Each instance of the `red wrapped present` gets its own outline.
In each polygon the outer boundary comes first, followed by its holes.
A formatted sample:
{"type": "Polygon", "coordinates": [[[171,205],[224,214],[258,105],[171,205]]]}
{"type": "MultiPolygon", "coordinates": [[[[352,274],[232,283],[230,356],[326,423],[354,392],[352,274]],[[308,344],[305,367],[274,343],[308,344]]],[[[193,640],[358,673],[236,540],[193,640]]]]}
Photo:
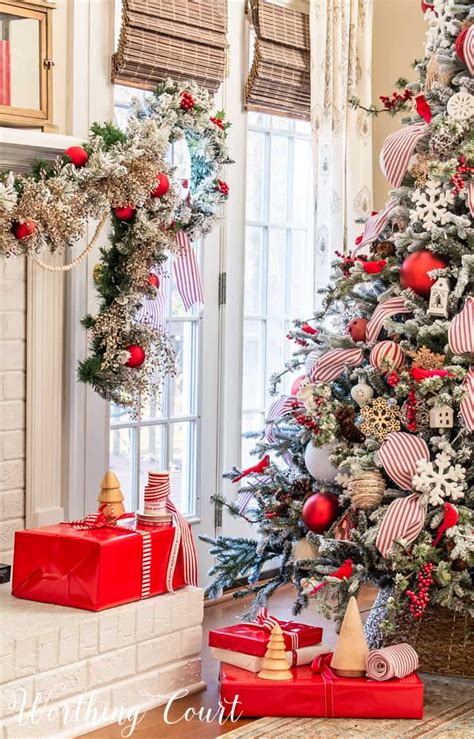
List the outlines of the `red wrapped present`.
{"type": "Polygon", "coordinates": [[[189,526],[178,513],[173,525],[138,529],[133,517],[110,526],[99,514],[91,514],[85,520],[48,526],[37,529],[17,531],[15,537],[12,590],[14,596],[32,600],[96,611],[159,594],[196,584],[196,561],[194,545],[189,526]]]}
{"type": "Polygon", "coordinates": [[[274,681],[261,679],[254,673],[223,663],[220,674],[220,687],[221,703],[227,713],[235,702],[234,714],[249,717],[278,716],[309,717],[418,719],[423,717],[423,684],[417,674],[413,673],[407,677],[380,682],[366,678],[348,678],[336,676],[326,665],[320,674],[315,673],[310,666],[292,667],[293,680],[274,681]]]}
{"type": "Polygon", "coordinates": [[[267,615],[267,608],[260,608],[255,622],[246,622],[215,630],[209,632],[209,646],[261,657],[265,655],[266,647],[272,627],[276,622],[281,626],[287,651],[291,651],[321,643],[322,637],[322,628],[290,621],[283,621],[267,615]]]}

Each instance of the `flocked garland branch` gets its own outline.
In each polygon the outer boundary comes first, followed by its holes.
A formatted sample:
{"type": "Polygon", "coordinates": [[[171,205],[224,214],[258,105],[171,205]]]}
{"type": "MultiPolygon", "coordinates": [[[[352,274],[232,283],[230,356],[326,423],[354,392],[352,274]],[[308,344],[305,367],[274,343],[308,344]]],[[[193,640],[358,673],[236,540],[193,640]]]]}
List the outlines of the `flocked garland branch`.
{"type": "Polygon", "coordinates": [[[7,257],[24,254],[54,253],[71,247],[86,236],[87,221],[111,216],[110,243],[101,249],[101,256],[94,270],[94,281],[98,294],[98,308],[96,314],[86,316],[83,323],[90,335],[90,355],[79,365],[79,378],[92,386],[104,398],[137,411],[149,395],[155,396],[165,375],[174,371],[174,351],[160,322],[143,323],[138,314],[144,300],[157,298],[160,285],[157,273],[170,254],[180,254],[183,247],[178,245],[177,235],[180,231],[191,242],[208,235],[216,223],[221,206],[228,197],[229,188],[220,177],[224,166],[230,163],[226,142],[227,123],[222,112],[212,115],[212,97],[193,82],[183,84],[168,80],[142,103],[137,103],[124,131],[110,123],[93,123],[89,138],[82,146],[72,147],[53,163],[38,162],[27,175],[14,176],[11,172],[0,175],[0,253],[7,257]],[[186,141],[190,160],[190,175],[187,182],[180,181],[177,169],[169,164],[170,145],[182,140],[186,141]]]}

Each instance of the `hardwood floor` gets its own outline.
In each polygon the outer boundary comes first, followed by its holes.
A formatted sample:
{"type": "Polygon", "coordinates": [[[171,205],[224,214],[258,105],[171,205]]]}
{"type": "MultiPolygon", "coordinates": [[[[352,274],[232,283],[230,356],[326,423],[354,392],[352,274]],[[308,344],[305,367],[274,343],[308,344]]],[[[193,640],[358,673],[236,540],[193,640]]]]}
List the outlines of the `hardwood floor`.
{"type": "MultiPolygon", "coordinates": [[[[218,670],[220,665],[210,657],[207,641],[208,631],[218,627],[226,626],[237,622],[248,607],[248,600],[232,600],[216,604],[209,603],[205,609],[202,663],[202,676],[207,685],[206,690],[178,701],[174,704],[168,715],[170,723],[181,718],[186,710],[191,707],[197,711],[204,709],[203,713],[210,709],[210,714],[215,714],[219,704],[218,670]]],[[[165,723],[163,715],[164,707],[159,707],[148,712],[143,718],[133,734],[134,739],[176,739],[184,737],[188,739],[212,739],[253,721],[255,719],[242,719],[235,723],[230,723],[220,726],[217,720],[210,723],[194,718],[188,722],[181,720],[174,724],[165,723]]],[[[278,591],[272,598],[270,611],[272,615],[282,619],[291,619],[291,607],[294,591],[290,585],[278,591]]],[[[310,624],[323,626],[324,632],[324,641],[330,647],[334,645],[335,635],[333,623],[323,618],[310,606],[298,620],[310,624]]],[[[114,725],[83,735],[97,739],[118,739],[122,737],[123,726],[114,725]]],[[[358,601],[361,611],[369,609],[375,597],[376,592],[375,588],[366,588],[358,601]]]]}

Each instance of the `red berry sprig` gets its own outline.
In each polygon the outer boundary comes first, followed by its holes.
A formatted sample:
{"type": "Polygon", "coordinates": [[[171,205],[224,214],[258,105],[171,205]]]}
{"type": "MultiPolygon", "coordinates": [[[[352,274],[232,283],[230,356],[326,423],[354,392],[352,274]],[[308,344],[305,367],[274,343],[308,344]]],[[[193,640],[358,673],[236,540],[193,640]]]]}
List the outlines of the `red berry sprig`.
{"type": "Polygon", "coordinates": [[[457,168],[455,174],[451,176],[451,182],[453,186],[452,191],[455,196],[459,195],[461,191],[465,188],[465,180],[463,175],[467,175],[470,176],[474,171],[474,167],[469,166],[467,163],[467,157],[463,155],[458,158],[458,163],[457,168]]]}
{"type": "Polygon", "coordinates": [[[428,605],[430,599],[429,594],[429,589],[433,582],[433,578],[432,573],[434,566],[432,563],[425,563],[417,575],[417,593],[407,589],[406,594],[410,600],[410,604],[409,609],[412,616],[417,619],[421,618],[424,614],[428,605]]]}
{"type": "Polygon", "coordinates": [[[396,387],[399,383],[400,382],[400,378],[397,372],[393,371],[388,374],[387,379],[388,384],[392,387],[396,387]]]}
{"type": "Polygon", "coordinates": [[[406,407],[407,427],[409,431],[413,432],[413,433],[417,431],[416,410],[416,404],[417,402],[415,390],[411,390],[408,394],[407,398],[406,407]]]}
{"type": "Polygon", "coordinates": [[[385,110],[393,112],[397,112],[406,108],[406,103],[414,97],[413,93],[409,90],[405,89],[402,95],[396,91],[393,92],[391,96],[380,96],[379,98],[385,110]]]}
{"type": "Polygon", "coordinates": [[[186,111],[190,110],[194,108],[195,102],[193,96],[188,92],[184,91],[181,93],[180,108],[186,111]]]}
{"type": "Polygon", "coordinates": [[[225,196],[228,196],[230,189],[226,182],[218,179],[216,183],[216,188],[219,192],[225,196]]]}
{"type": "Polygon", "coordinates": [[[222,118],[216,117],[210,117],[210,121],[221,129],[221,130],[225,130],[225,126],[224,121],[222,118]]]}
{"type": "Polygon", "coordinates": [[[305,340],[299,337],[295,336],[291,333],[288,333],[285,337],[289,340],[294,340],[294,342],[298,345],[303,347],[307,347],[309,343],[305,340]]]}

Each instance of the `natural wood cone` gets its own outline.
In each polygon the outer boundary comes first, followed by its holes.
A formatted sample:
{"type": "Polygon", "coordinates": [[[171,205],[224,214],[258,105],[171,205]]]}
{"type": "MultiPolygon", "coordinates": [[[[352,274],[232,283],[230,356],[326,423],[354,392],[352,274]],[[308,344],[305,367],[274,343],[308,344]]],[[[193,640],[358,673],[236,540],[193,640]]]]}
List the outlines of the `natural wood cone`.
{"type": "Polygon", "coordinates": [[[285,654],[286,650],[284,639],[280,625],[276,623],[273,627],[262,664],[262,670],[258,673],[258,677],[269,680],[291,680],[293,676],[289,668],[289,665],[285,654]]]}
{"type": "Polygon", "coordinates": [[[331,666],[336,674],[341,676],[354,677],[364,676],[366,659],[369,650],[366,640],[363,626],[356,600],[353,595],[348,603],[338,638],[331,662],[331,666]]]}
{"type": "Polygon", "coordinates": [[[125,511],[123,503],[124,497],[121,491],[120,482],[114,473],[110,470],[108,470],[102,479],[100,486],[100,491],[97,499],[100,504],[109,504],[103,509],[104,515],[116,518],[126,512],[125,511]]]}

